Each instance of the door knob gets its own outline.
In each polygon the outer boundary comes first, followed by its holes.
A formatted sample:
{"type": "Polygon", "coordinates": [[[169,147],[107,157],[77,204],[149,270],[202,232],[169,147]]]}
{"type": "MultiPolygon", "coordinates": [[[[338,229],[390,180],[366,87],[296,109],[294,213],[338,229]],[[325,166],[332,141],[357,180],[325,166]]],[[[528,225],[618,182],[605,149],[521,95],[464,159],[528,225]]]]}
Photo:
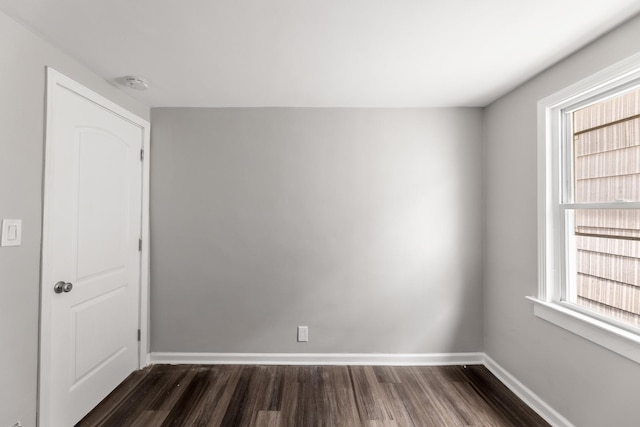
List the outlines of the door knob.
{"type": "Polygon", "coordinates": [[[65,283],[66,282],[60,281],[54,285],[54,289],[53,287],[55,293],[62,293],[65,283]]]}
{"type": "Polygon", "coordinates": [[[56,293],[60,293],[64,292],[67,293],[71,291],[73,287],[72,283],[60,281],[54,285],[54,292],[56,293]]]}

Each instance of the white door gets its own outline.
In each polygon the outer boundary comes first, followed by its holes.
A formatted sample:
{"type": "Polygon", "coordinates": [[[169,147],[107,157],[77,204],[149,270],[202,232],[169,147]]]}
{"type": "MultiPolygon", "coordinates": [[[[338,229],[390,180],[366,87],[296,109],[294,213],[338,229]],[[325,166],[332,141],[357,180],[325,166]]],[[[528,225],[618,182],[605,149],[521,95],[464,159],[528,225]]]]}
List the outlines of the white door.
{"type": "Polygon", "coordinates": [[[138,335],[140,310],[141,256],[140,247],[142,207],[142,165],[141,158],[145,129],[114,111],[101,97],[50,69],[48,81],[48,93],[43,244],[42,307],[40,403],[40,426],[45,427],[73,426],[139,365],[138,335]]]}

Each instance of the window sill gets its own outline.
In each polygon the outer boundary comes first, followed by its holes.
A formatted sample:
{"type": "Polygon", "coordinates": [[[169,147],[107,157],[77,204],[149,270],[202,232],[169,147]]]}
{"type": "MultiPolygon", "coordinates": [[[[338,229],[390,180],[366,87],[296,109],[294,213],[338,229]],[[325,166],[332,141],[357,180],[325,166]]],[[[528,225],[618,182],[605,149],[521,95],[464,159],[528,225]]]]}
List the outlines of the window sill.
{"type": "Polygon", "coordinates": [[[534,303],[534,314],[543,319],[610,350],[636,362],[640,364],[640,336],[633,333],[585,315],[557,304],[543,301],[533,297],[525,297],[534,303]]]}

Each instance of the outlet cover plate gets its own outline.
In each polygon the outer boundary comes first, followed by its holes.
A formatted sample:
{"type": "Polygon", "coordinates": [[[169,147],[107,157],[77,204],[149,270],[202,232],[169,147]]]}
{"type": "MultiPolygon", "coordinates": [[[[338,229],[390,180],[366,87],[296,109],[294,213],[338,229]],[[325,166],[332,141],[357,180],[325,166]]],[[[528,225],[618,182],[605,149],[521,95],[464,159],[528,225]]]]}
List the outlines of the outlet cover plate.
{"type": "Polygon", "coordinates": [[[298,342],[308,342],[309,339],[308,334],[308,326],[298,326],[298,334],[297,339],[298,337],[298,342]]]}

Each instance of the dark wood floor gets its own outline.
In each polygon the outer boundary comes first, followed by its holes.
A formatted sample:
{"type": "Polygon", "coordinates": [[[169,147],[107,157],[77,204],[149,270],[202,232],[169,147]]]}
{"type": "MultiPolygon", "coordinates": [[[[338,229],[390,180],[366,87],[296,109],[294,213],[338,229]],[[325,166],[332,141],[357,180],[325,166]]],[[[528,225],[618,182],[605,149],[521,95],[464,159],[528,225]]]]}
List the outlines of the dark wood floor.
{"type": "Polygon", "coordinates": [[[246,366],[156,365],[134,373],[77,425],[82,426],[290,426],[303,427],[326,426],[548,426],[548,424],[496,379],[484,366],[407,367],[335,366],[246,366]]]}

